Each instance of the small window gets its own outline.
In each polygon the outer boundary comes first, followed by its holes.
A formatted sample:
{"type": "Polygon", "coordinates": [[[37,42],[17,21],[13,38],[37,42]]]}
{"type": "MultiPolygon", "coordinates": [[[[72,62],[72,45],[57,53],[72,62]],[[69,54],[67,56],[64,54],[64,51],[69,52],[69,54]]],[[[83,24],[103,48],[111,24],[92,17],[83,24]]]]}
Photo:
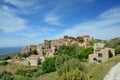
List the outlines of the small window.
{"type": "Polygon", "coordinates": [[[98,53],[98,57],[103,57],[103,54],[102,53],[98,53]]]}
{"type": "Polygon", "coordinates": [[[101,63],[102,61],[103,60],[98,60],[98,63],[101,63]]]}

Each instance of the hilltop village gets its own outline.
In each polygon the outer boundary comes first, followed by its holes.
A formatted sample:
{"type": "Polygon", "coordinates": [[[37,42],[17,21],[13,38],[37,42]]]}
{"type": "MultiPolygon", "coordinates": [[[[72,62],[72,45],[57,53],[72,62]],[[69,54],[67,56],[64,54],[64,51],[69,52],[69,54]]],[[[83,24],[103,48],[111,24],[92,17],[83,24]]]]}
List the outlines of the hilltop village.
{"type": "Polygon", "coordinates": [[[32,51],[36,50],[38,54],[36,55],[30,55],[29,57],[25,58],[23,62],[21,63],[24,65],[36,66],[37,65],[41,63],[45,60],[46,57],[51,57],[55,56],[57,51],[58,51],[59,47],[63,45],[67,46],[72,45],[77,45],[81,47],[88,48],[88,47],[92,47],[94,48],[94,53],[89,55],[89,62],[93,64],[94,63],[100,63],[106,61],[107,59],[112,57],[115,56],[115,49],[111,48],[109,48],[105,47],[105,44],[103,43],[94,43],[94,45],[92,46],[90,45],[90,41],[91,41],[94,39],[92,38],[88,35],[84,35],[82,36],[73,37],[69,36],[65,36],[57,40],[44,40],[44,42],[38,45],[30,45],[26,47],[21,50],[21,54],[25,54],[31,51],[32,51]]]}

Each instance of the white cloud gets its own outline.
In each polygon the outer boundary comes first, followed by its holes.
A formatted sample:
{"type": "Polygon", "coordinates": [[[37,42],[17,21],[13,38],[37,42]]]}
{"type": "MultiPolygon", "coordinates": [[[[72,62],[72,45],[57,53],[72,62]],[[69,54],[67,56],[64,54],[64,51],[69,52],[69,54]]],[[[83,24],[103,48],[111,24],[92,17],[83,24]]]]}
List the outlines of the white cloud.
{"type": "Polygon", "coordinates": [[[45,21],[46,22],[52,25],[63,26],[59,21],[60,19],[60,17],[58,16],[47,14],[49,15],[46,15],[44,19],[45,21]]]}
{"type": "Polygon", "coordinates": [[[110,10],[109,10],[101,14],[96,19],[89,21],[87,21],[83,23],[73,25],[72,28],[67,29],[60,35],[59,36],[67,35],[71,35],[74,36],[79,35],[88,34],[96,38],[105,39],[109,39],[114,37],[118,37],[120,34],[120,15],[117,14],[120,14],[120,8],[115,8],[110,10]]]}
{"type": "Polygon", "coordinates": [[[29,38],[33,38],[45,35],[49,34],[57,30],[53,29],[44,27],[42,28],[39,30],[39,29],[35,31],[34,32],[32,28],[29,28],[27,31],[27,32],[18,33],[16,34],[21,35],[29,38]]]}
{"type": "Polygon", "coordinates": [[[5,3],[8,3],[14,6],[18,9],[20,13],[27,14],[41,13],[43,13],[46,9],[47,8],[51,7],[51,5],[56,4],[54,2],[56,1],[49,1],[45,3],[43,2],[45,1],[35,0],[4,0],[5,3]]]}
{"type": "Polygon", "coordinates": [[[20,31],[20,30],[27,29],[27,28],[25,24],[27,22],[23,19],[19,17],[12,13],[9,8],[7,8],[7,6],[6,7],[4,6],[3,10],[0,10],[0,29],[3,30],[3,32],[5,32],[5,33],[11,33],[12,32],[20,31]],[[9,12],[8,12],[9,11],[9,12]],[[10,12],[11,12],[11,13],[10,12]]]}
{"type": "Polygon", "coordinates": [[[33,0],[35,1],[31,0],[4,0],[5,3],[8,3],[16,7],[20,13],[28,14],[35,13],[38,9],[42,8],[40,6],[37,8],[34,7],[38,6],[36,4],[38,0],[33,0]]]}

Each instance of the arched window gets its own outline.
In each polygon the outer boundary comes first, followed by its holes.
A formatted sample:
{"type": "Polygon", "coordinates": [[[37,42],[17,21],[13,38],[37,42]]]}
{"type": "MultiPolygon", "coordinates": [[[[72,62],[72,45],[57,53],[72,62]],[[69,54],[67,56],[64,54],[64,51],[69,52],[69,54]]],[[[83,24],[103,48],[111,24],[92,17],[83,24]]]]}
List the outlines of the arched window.
{"type": "Polygon", "coordinates": [[[108,56],[109,58],[113,57],[113,55],[111,51],[112,50],[108,50],[108,56]]]}
{"type": "Polygon", "coordinates": [[[93,61],[97,62],[97,59],[95,58],[93,58],[93,61]]]}

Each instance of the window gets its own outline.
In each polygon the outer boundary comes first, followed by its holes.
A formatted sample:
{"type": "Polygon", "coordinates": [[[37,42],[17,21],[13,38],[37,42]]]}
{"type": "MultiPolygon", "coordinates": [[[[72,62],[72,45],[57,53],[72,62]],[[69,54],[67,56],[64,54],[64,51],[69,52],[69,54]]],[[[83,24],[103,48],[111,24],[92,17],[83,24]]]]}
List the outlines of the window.
{"type": "Polygon", "coordinates": [[[102,53],[98,53],[98,57],[103,57],[103,54],[102,53]]]}
{"type": "Polygon", "coordinates": [[[102,61],[103,60],[98,60],[98,63],[101,63],[102,61]]]}

